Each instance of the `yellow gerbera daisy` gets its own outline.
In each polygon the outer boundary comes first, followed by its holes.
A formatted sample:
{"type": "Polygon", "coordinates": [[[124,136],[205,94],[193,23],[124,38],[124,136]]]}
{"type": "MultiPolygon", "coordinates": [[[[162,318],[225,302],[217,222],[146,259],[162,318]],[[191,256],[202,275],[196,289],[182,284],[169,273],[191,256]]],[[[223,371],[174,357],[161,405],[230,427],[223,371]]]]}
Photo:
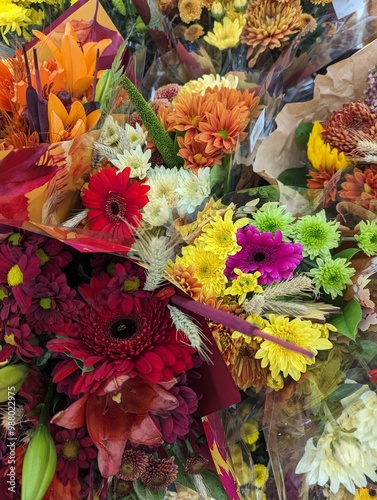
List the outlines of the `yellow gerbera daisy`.
{"type": "Polygon", "coordinates": [[[232,255],[242,248],[237,244],[236,235],[237,229],[243,227],[249,223],[249,218],[241,218],[233,222],[234,211],[230,209],[226,211],[223,215],[217,215],[207,224],[202,229],[202,233],[198,240],[199,241],[204,244],[205,249],[219,256],[225,260],[227,256],[232,255]]]}
{"type": "Polygon", "coordinates": [[[197,279],[202,286],[203,295],[205,295],[212,291],[220,298],[223,294],[225,289],[226,279],[224,274],[225,262],[225,258],[222,258],[218,255],[214,254],[206,249],[203,243],[198,241],[196,245],[190,245],[182,249],[182,257],[176,257],[176,263],[180,263],[183,267],[188,268],[191,264],[193,267],[193,271],[192,276],[197,279]]]}
{"type": "Polygon", "coordinates": [[[315,122],[309,137],[307,148],[307,156],[313,168],[318,171],[319,171],[322,166],[322,169],[329,172],[333,167],[335,171],[344,170],[350,166],[351,162],[344,153],[335,148],[333,148],[323,140],[322,135],[323,127],[319,122],[315,122]]]}
{"type": "Polygon", "coordinates": [[[297,318],[292,320],[285,317],[272,315],[269,316],[270,326],[265,327],[263,331],[281,339],[285,340],[312,352],[314,356],[311,358],[300,353],[290,350],[271,341],[265,340],[261,343],[260,348],[254,357],[262,360],[261,365],[263,368],[269,366],[270,371],[273,378],[277,378],[280,371],[284,377],[290,376],[297,382],[300,378],[301,374],[306,372],[307,366],[315,363],[315,357],[319,350],[327,350],[333,347],[331,342],[327,339],[321,336],[322,332],[318,329],[314,327],[311,321],[303,320],[297,318]]]}
{"type": "Polygon", "coordinates": [[[229,17],[225,16],[221,22],[214,22],[213,32],[208,32],[206,36],[203,37],[206,42],[214,46],[220,50],[225,50],[229,48],[235,47],[239,42],[243,26],[238,17],[232,21],[229,17]]]}

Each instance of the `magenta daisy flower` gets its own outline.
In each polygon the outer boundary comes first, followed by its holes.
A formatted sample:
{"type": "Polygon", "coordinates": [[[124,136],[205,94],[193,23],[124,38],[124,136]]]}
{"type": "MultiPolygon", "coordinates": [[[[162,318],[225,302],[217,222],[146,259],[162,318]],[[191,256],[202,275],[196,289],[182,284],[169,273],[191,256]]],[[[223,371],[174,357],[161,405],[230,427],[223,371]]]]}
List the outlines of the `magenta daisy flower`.
{"type": "Polygon", "coordinates": [[[97,451],[92,440],[88,435],[85,426],[78,429],[65,429],[57,431],[54,437],[54,441],[56,445],[57,457],[57,463],[56,472],[59,479],[66,486],[69,480],[77,479],[79,475],[79,469],[88,469],[97,455],[97,451]]]}
{"type": "Polygon", "coordinates": [[[55,328],[63,328],[65,322],[70,322],[76,317],[79,309],[84,307],[84,303],[77,299],[77,295],[76,291],[70,288],[67,283],[67,279],[65,274],[61,273],[59,275],[49,274],[47,276],[41,275],[36,278],[36,288],[35,295],[29,308],[26,317],[26,321],[33,329],[35,333],[50,333],[52,326],[55,328]]]}
{"type": "Polygon", "coordinates": [[[132,236],[142,217],[140,209],[144,207],[148,201],[146,194],[150,188],[148,185],[144,185],[138,182],[129,182],[130,170],[127,166],[124,170],[118,173],[115,168],[106,168],[91,177],[87,189],[84,189],[82,200],[85,207],[89,209],[87,217],[90,229],[128,238],[132,236]]]}
{"type": "Polygon", "coordinates": [[[15,316],[8,320],[4,328],[0,332],[0,337],[2,341],[2,347],[0,351],[0,362],[3,362],[15,354],[24,362],[29,362],[34,358],[43,354],[43,348],[31,342],[35,339],[30,328],[26,323],[22,323],[19,316],[15,316]]]}
{"type": "Polygon", "coordinates": [[[20,313],[26,313],[31,303],[31,298],[35,291],[35,278],[41,273],[39,258],[33,254],[33,248],[31,247],[24,249],[17,247],[9,247],[6,245],[0,245],[0,284],[5,285],[9,287],[20,309],[20,313]]]}
{"type": "MultiPolygon", "coordinates": [[[[151,383],[167,382],[173,379],[175,375],[191,368],[193,364],[192,356],[195,352],[181,333],[174,328],[166,303],[154,298],[142,299],[142,311],[131,310],[128,314],[124,313],[121,306],[113,308],[93,302],[91,307],[86,307],[80,311],[77,321],[65,324],[63,329],[55,329],[60,338],[48,341],[47,347],[56,353],[65,353],[76,360],[80,360],[88,370],[84,370],[72,388],[73,395],[88,391],[94,392],[104,380],[128,374],[132,371],[151,383]]],[[[67,363],[64,366],[66,376],[71,375],[76,369],[67,363]]],[[[57,382],[65,378],[58,371],[53,380],[57,382]]]]}
{"type": "Polygon", "coordinates": [[[270,232],[261,232],[254,226],[250,225],[237,230],[237,242],[241,246],[241,250],[227,259],[226,264],[225,275],[230,279],[235,279],[237,276],[233,270],[237,268],[246,273],[258,271],[262,274],[258,279],[258,283],[262,285],[280,281],[283,279],[290,279],[293,272],[302,260],[302,245],[300,244],[282,241],[282,234],[279,229],[273,234],[270,232]]]}

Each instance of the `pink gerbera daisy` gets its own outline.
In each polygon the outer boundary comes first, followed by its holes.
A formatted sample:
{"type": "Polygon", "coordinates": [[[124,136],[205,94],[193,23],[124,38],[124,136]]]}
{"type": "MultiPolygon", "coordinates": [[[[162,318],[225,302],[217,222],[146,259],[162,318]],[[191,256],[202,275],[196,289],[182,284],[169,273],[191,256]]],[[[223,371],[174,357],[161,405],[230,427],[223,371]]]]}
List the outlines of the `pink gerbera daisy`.
{"type": "Polygon", "coordinates": [[[89,222],[90,229],[125,237],[131,237],[134,232],[134,228],[138,226],[142,216],[139,210],[144,207],[148,201],[146,194],[150,188],[148,185],[144,185],[138,182],[129,182],[130,172],[131,168],[127,167],[122,171],[118,173],[115,168],[110,167],[102,170],[91,177],[87,189],[84,189],[82,200],[85,207],[89,209],[87,217],[89,222]]]}
{"type": "Polygon", "coordinates": [[[282,234],[279,229],[273,234],[270,232],[261,232],[254,226],[250,225],[237,230],[237,243],[242,247],[241,250],[227,259],[226,264],[225,275],[231,279],[235,279],[237,276],[233,270],[237,268],[246,273],[257,271],[262,274],[258,279],[259,284],[269,284],[273,282],[291,278],[293,272],[302,260],[302,248],[301,244],[282,241],[282,234]]]}

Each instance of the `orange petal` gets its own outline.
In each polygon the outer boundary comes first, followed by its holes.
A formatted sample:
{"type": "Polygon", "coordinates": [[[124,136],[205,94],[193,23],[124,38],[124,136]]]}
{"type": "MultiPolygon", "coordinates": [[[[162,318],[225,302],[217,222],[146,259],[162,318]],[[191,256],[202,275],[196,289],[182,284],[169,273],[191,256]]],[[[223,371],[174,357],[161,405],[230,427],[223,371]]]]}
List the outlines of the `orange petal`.
{"type": "Polygon", "coordinates": [[[85,109],[81,102],[79,101],[75,101],[72,105],[69,113],[66,120],[66,125],[67,125],[71,126],[79,120],[86,122],[86,116],[85,109]]]}
{"type": "Polygon", "coordinates": [[[85,122],[80,119],[76,122],[76,123],[72,128],[70,132],[69,137],[71,139],[75,137],[77,137],[84,134],[86,131],[86,126],[85,122]]]}
{"type": "Polygon", "coordinates": [[[82,50],[72,35],[64,35],[61,42],[61,51],[62,65],[65,70],[67,81],[67,91],[72,95],[74,95],[75,87],[75,82],[83,77],[87,76],[86,63],[82,50]]]}
{"type": "Polygon", "coordinates": [[[82,427],[85,425],[86,411],[86,406],[89,395],[85,395],[73,403],[65,410],[59,412],[52,418],[51,422],[66,428],[69,429],[73,429],[82,427]]]}
{"type": "Polygon", "coordinates": [[[64,67],[62,61],[61,53],[60,51],[52,41],[43,33],[37,30],[32,30],[32,33],[40,40],[46,45],[53,55],[57,63],[60,67],[64,67]]]}
{"type": "Polygon", "coordinates": [[[111,44],[111,39],[104,39],[98,42],[90,42],[86,43],[83,47],[83,51],[86,62],[87,72],[88,75],[93,75],[95,70],[96,61],[97,55],[97,49],[99,49],[99,55],[101,55],[106,48],[111,44]]]}
{"type": "Polygon", "coordinates": [[[55,94],[51,93],[50,95],[49,93],[48,104],[48,114],[52,113],[54,111],[60,118],[64,124],[67,122],[68,117],[68,113],[65,107],[61,101],[55,94]]]}
{"type": "Polygon", "coordinates": [[[61,119],[55,111],[53,111],[48,113],[49,128],[50,142],[58,142],[65,139],[64,138],[65,132],[65,128],[64,124],[61,119]]]}
{"type": "Polygon", "coordinates": [[[95,110],[90,113],[89,114],[86,119],[86,131],[88,131],[94,128],[99,120],[101,116],[101,112],[100,109],[96,109],[98,110],[95,110]]]}
{"type": "Polygon", "coordinates": [[[84,77],[79,79],[74,82],[74,88],[71,94],[72,96],[77,98],[81,98],[85,91],[89,88],[93,81],[93,76],[86,76],[84,77]]]}

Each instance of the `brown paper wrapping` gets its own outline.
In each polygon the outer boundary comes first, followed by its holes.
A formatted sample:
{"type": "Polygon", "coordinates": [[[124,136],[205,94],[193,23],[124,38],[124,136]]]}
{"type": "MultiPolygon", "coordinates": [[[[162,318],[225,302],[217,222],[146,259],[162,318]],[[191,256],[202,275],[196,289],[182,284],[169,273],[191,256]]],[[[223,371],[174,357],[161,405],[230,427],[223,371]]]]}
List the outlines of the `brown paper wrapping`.
{"type": "Polygon", "coordinates": [[[286,104],[276,119],[277,129],[262,142],[258,149],[254,163],[254,172],[262,177],[272,184],[277,184],[277,177],[288,168],[300,168],[306,157],[305,151],[299,148],[295,140],[295,129],[300,123],[308,121],[323,121],[332,111],[342,108],[343,104],[353,102],[357,100],[362,100],[365,87],[368,70],[377,64],[377,39],[357,52],[352,56],[329,67],[325,75],[318,75],[314,82],[314,98],[308,102],[286,104]]]}

